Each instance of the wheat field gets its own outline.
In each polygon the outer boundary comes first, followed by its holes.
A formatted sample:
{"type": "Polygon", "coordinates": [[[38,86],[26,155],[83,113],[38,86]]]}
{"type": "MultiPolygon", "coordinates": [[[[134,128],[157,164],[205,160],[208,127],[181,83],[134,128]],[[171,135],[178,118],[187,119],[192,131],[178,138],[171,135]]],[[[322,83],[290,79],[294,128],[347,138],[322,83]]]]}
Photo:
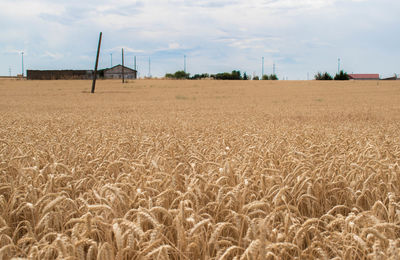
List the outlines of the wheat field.
{"type": "Polygon", "coordinates": [[[90,94],[91,81],[20,81],[2,79],[0,83],[0,259],[22,258],[35,259],[308,259],[399,259],[400,248],[400,82],[392,82],[240,81],[194,81],[138,80],[122,84],[117,81],[98,81],[95,94],[90,94]]]}

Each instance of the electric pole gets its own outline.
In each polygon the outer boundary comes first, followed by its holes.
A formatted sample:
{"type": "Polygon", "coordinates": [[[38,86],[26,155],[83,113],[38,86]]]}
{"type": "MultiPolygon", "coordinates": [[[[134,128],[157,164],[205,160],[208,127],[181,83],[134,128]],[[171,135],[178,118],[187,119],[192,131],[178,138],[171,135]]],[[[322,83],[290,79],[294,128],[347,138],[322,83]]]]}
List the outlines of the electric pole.
{"type": "Polygon", "coordinates": [[[102,32],[100,32],[98,45],[96,59],[95,63],[95,67],[93,75],[93,79],[91,93],[94,93],[95,91],[95,87],[97,75],[98,62],[100,51],[102,36],[102,32]]]}
{"type": "Polygon", "coordinates": [[[184,71],[186,74],[186,55],[184,55],[184,71]]]}
{"type": "Polygon", "coordinates": [[[264,57],[262,57],[262,72],[261,79],[264,75],[264,57]]]}
{"type": "Polygon", "coordinates": [[[9,75],[11,78],[11,67],[9,67],[9,75]]]}
{"type": "Polygon", "coordinates": [[[148,73],[148,77],[151,78],[151,60],[149,56],[149,59],[148,64],[149,62],[148,66],[149,64],[148,73]]]}
{"type": "Polygon", "coordinates": [[[22,54],[22,79],[24,76],[24,59],[23,58],[24,52],[20,53],[22,54]]]}
{"type": "Polygon", "coordinates": [[[112,53],[110,53],[110,69],[112,66],[112,53]]]}
{"type": "Polygon", "coordinates": [[[275,75],[276,66],[274,62],[273,65],[273,75],[275,75]]]}
{"type": "Polygon", "coordinates": [[[122,47],[122,82],[123,84],[125,80],[124,79],[124,50],[122,47]]]}
{"type": "Polygon", "coordinates": [[[338,58],[338,74],[340,74],[340,58],[338,58]]]}

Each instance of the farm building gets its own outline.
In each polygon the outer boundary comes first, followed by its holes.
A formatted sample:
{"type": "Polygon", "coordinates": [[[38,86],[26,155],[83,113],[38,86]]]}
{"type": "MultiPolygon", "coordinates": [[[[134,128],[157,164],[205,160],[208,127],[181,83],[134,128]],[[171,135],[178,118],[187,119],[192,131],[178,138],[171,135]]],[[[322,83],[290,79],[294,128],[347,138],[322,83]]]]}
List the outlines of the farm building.
{"type": "Polygon", "coordinates": [[[91,79],[93,74],[93,70],[27,70],[27,79],[30,80],[50,80],[69,79],[91,79]]]}
{"type": "Polygon", "coordinates": [[[393,75],[395,76],[383,78],[382,80],[399,80],[400,78],[397,77],[397,74],[393,75]]]}
{"type": "Polygon", "coordinates": [[[351,81],[352,80],[378,80],[380,79],[379,74],[348,74],[351,81]]]}
{"type": "Polygon", "coordinates": [[[99,71],[99,76],[100,78],[109,79],[118,79],[122,78],[122,67],[124,70],[124,78],[127,79],[136,79],[137,77],[137,71],[128,67],[120,65],[113,66],[115,67],[104,69],[99,71]]]}

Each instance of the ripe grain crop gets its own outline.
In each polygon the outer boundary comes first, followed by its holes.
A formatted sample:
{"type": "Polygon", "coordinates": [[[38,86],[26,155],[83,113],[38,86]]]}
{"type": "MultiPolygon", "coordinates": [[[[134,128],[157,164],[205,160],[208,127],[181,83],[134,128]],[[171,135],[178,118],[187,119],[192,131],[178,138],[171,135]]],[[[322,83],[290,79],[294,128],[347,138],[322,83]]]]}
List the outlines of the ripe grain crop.
{"type": "Polygon", "coordinates": [[[140,80],[124,84],[114,81],[99,81],[95,95],[89,95],[90,81],[20,81],[2,80],[0,93],[0,259],[20,258],[39,259],[356,259],[397,259],[400,253],[400,83],[394,82],[345,82],[165,81],[140,80]]]}

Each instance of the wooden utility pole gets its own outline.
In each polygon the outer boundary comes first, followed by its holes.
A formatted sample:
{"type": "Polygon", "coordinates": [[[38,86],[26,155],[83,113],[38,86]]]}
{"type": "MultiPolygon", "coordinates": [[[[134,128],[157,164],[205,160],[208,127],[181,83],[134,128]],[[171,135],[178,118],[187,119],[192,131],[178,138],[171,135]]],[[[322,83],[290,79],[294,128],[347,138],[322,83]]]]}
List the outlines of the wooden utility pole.
{"type": "Polygon", "coordinates": [[[124,83],[124,51],[122,47],[122,83],[124,83]]]}
{"type": "Polygon", "coordinates": [[[94,72],[93,77],[93,81],[92,86],[91,93],[94,93],[95,91],[95,87],[97,75],[98,62],[100,50],[102,37],[102,32],[100,32],[99,39],[99,41],[98,46],[96,59],[94,72]]]}

